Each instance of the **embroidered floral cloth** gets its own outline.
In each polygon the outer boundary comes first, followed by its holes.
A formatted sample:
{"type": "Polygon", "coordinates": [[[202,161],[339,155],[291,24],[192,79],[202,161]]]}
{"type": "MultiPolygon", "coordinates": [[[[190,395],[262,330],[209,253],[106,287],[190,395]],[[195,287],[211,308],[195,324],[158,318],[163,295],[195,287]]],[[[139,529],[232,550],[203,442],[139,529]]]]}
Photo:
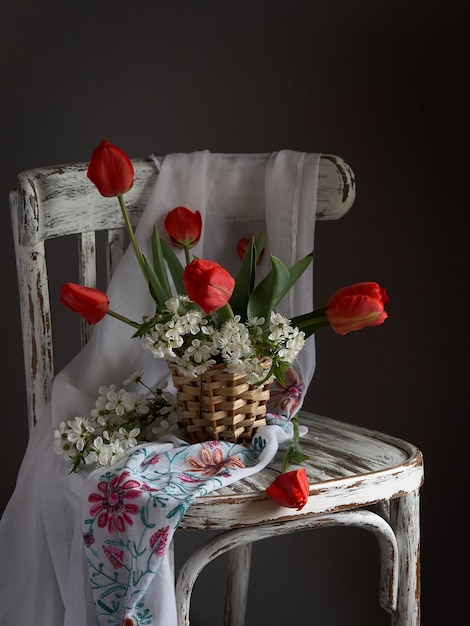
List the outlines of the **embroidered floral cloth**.
{"type": "MultiPolygon", "coordinates": [[[[163,578],[155,576],[167,557],[167,551],[173,534],[193,499],[258,471],[272,460],[278,448],[278,436],[282,441],[287,435],[279,426],[266,426],[259,429],[249,450],[242,445],[211,441],[189,445],[176,439],[171,443],[152,444],[141,446],[121,462],[106,471],[96,471],[89,477],[82,501],[83,533],[90,582],[96,606],[96,616],[98,625],[119,624],[127,617],[128,624],[139,626],[146,624],[176,624],[176,617],[173,587],[168,588],[163,578]]],[[[163,569],[167,571],[170,567],[166,563],[163,569]]]]}

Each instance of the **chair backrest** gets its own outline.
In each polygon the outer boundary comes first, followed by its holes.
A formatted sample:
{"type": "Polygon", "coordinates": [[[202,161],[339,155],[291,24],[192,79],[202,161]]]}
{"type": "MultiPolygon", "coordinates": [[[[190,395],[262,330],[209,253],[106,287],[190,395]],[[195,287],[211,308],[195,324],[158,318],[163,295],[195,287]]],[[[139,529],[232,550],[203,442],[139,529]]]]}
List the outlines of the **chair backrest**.
{"type": "MultiPolygon", "coordinates": [[[[54,369],[53,337],[48,269],[45,244],[47,240],[68,235],[78,236],[79,283],[93,287],[97,284],[97,259],[103,258],[98,251],[99,245],[103,246],[106,260],[106,281],[110,278],[123,253],[126,242],[122,213],[116,199],[101,197],[86,176],[87,162],[32,169],[18,174],[17,189],[10,193],[10,205],[19,289],[29,429],[33,428],[50,398],[54,369]],[[99,232],[105,236],[96,237],[99,232]]],[[[354,175],[349,166],[339,157],[325,154],[321,156],[316,220],[332,220],[340,218],[349,210],[355,199],[355,184],[354,175]]],[[[153,159],[133,159],[135,171],[134,185],[125,198],[132,225],[136,225],[158,176],[158,171],[153,159]]],[[[81,344],[85,345],[91,328],[83,322],[81,344]]],[[[230,167],[230,154],[223,157],[222,167],[230,167]]],[[[253,159],[265,159],[267,155],[248,155],[253,159]]]]}

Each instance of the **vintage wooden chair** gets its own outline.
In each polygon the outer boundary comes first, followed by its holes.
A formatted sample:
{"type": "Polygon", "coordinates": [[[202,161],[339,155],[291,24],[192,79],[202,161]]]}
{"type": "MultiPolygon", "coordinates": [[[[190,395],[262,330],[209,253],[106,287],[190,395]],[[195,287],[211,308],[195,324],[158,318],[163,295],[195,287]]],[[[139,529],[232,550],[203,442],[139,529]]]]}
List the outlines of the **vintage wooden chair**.
{"type": "MultiPolygon", "coordinates": [[[[391,626],[417,626],[420,622],[420,565],[419,490],[423,480],[422,453],[411,444],[391,436],[327,418],[303,412],[300,421],[309,427],[303,446],[311,455],[305,466],[309,477],[310,493],[308,504],[299,511],[278,506],[263,492],[277,474],[269,468],[231,486],[198,498],[186,513],[175,536],[184,531],[207,529],[221,531],[193,553],[179,571],[176,582],[177,602],[181,626],[188,626],[191,593],[195,580],[205,565],[222,553],[229,551],[225,625],[244,626],[252,542],[265,538],[324,526],[356,526],[372,531],[377,537],[381,555],[380,604],[391,616],[391,626]]],[[[97,243],[105,241],[108,278],[122,256],[124,244],[122,215],[117,201],[99,196],[86,178],[87,163],[33,169],[19,174],[17,190],[11,192],[10,200],[20,297],[29,424],[31,430],[50,398],[54,369],[53,336],[45,244],[47,240],[68,235],[78,235],[80,281],[89,286],[96,285],[97,243]],[[105,236],[96,237],[101,230],[105,236]]],[[[326,154],[321,157],[317,206],[317,220],[336,220],[348,211],[355,198],[355,184],[353,172],[341,158],[326,154]]],[[[135,168],[135,183],[125,199],[133,224],[137,222],[158,174],[152,159],[133,160],[135,168]]],[[[82,343],[88,341],[87,327],[83,324],[82,343]]]]}

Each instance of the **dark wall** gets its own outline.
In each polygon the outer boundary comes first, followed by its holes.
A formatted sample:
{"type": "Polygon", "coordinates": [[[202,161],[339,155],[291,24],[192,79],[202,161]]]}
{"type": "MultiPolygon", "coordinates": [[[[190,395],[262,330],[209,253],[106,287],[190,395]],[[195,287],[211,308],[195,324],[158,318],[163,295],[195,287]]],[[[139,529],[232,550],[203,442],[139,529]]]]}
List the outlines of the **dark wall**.
{"type": "MultiPolygon", "coordinates": [[[[88,160],[92,150],[104,136],[134,157],[207,148],[215,152],[267,152],[285,148],[342,155],[357,174],[357,201],[342,221],[318,225],[316,244],[316,298],[318,306],[338,287],[361,280],[375,280],[387,288],[389,319],[382,327],[340,337],[326,330],[318,335],[318,365],[307,406],[316,412],[391,433],[417,444],[425,455],[426,482],[422,490],[422,549],[423,625],[459,624],[460,609],[452,573],[461,545],[459,527],[450,521],[458,511],[468,444],[468,351],[465,288],[468,283],[466,117],[462,100],[468,73],[468,47],[462,11],[456,2],[347,0],[167,1],[158,0],[71,2],[52,0],[35,3],[18,0],[3,7],[0,38],[2,71],[1,187],[4,208],[1,213],[2,321],[2,510],[10,495],[27,440],[17,289],[7,194],[15,185],[16,172],[38,166],[88,160]]],[[[390,622],[378,606],[378,551],[374,538],[361,530],[330,529],[262,542],[256,548],[247,626],[262,623],[331,626],[379,626],[390,622]]],[[[223,563],[215,563],[197,584],[194,605],[194,626],[219,626],[217,582],[223,563]]],[[[180,545],[183,552],[194,546],[195,536],[184,535],[180,545]]],[[[74,347],[64,347],[58,355],[63,364],[73,355],[74,347]]]]}

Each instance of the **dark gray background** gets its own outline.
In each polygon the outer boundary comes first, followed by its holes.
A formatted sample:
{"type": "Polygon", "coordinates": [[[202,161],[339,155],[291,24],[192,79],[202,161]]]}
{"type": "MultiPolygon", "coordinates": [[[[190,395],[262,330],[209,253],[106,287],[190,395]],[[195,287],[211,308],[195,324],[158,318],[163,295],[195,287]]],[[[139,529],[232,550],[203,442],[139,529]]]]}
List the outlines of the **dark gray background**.
{"type": "MultiPolygon", "coordinates": [[[[108,0],[16,2],[3,5],[0,36],[2,72],[1,188],[3,196],[1,261],[3,298],[0,310],[2,334],[2,510],[11,493],[27,439],[17,290],[7,194],[15,185],[15,173],[32,167],[87,160],[102,137],[120,146],[132,157],[209,148],[213,152],[267,152],[285,148],[342,155],[357,175],[357,200],[351,212],[339,222],[319,224],[316,239],[316,302],[319,307],[336,288],[361,280],[376,280],[389,290],[389,319],[382,327],[340,337],[327,330],[317,334],[318,366],[306,406],[316,412],[388,432],[417,444],[425,455],[426,482],[422,490],[422,549],[423,625],[460,624],[462,590],[453,572],[467,545],[456,519],[462,520],[459,499],[466,496],[463,481],[468,442],[467,249],[468,183],[466,125],[463,98],[468,82],[467,27],[459,3],[431,1],[315,0],[211,1],[108,0]]],[[[378,551],[374,537],[361,530],[327,529],[265,541],[256,546],[247,624],[341,626],[378,626],[390,623],[378,606],[378,551]]],[[[219,626],[222,561],[211,566],[195,588],[194,626],[219,626]]],[[[61,248],[53,252],[57,285],[72,278],[61,248]]],[[[76,345],[62,341],[57,357],[62,365],[73,355],[76,345]]],[[[181,551],[188,551],[199,537],[186,535],[181,538],[181,551]]],[[[70,317],[57,315],[65,340],[70,317]]]]}

